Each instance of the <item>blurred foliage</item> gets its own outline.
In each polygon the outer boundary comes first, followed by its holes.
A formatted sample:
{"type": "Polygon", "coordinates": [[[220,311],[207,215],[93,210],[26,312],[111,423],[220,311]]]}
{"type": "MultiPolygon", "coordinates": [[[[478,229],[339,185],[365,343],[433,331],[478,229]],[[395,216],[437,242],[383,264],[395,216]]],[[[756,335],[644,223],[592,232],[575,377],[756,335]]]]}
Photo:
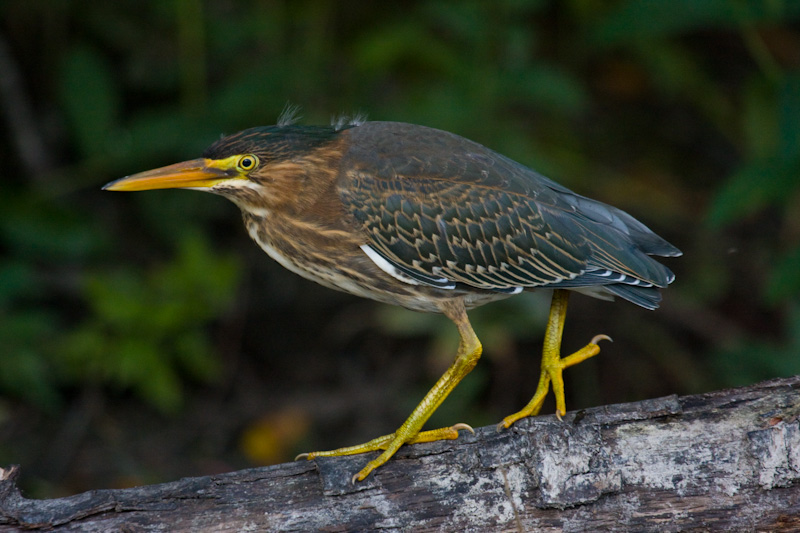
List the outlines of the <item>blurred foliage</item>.
{"type": "Polygon", "coordinates": [[[731,386],[742,386],[751,384],[755,381],[771,379],[777,376],[789,376],[797,373],[797,355],[800,351],[800,310],[795,304],[789,312],[789,331],[791,336],[785,344],[779,344],[774,342],[749,340],[737,346],[716,354],[714,362],[724,381],[731,386]]]}
{"type": "Polygon", "coordinates": [[[209,380],[219,367],[202,325],[221,314],[230,303],[237,281],[239,266],[234,259],[213,254],[205,240],[186,232],[173,261],[142,276],[141,268],[106,268],[102,273],[86,267],[78,273],[74,270],[109,249],[108,235],[76,211],[39,203],[30,205],[19,195],[13,205],[4,205],[0,236],[11,253],[0,261],[0,342],[5,348],[3,370],[0,374],[0,389],[49,410],[63,408],[60,388],[105,385],[134,389],[143,400],[164,411],[176,411],[181,401],[180,369],[195,378],[209,380]],[[76,314],[73,303],[58,302],[58,293],[76,291],[83,296],[85,308],[76,314]]]}
{"type": "MultiPolygon", "coordinates": [[[[657,313],[575,297],[567,326],[565,350],[603,331],[616,339],[600,356],[569,371],[567,391],[570,407],[704,390],[800,372],[800,29],[800,3],[790,0],[415,0],[404,2],[336,2],[330,0],[58,2],[0,2],[0,153],[3,163],[0,187],[0,461],[41,465],[38,476],[65,476],[88,468],[79,450],[140,472],[145,462],[165,478],[198,473],[175,459],[127,459],[119,454],[161,429],[168,416],[174,442],[186,443],[172,457],[222,456],[230,463],[287,460],[301,442],[313,449],[341,445],[393,429],[451,360],[458,336],[448,320],[368,304],[312,286],[283,271],[248,242],[234,207],[208,195],[174,191],[124,195],[99,192],[101,185],[120,176],[196,156],[221,134],[273,121],[287,101],[302,105],[303,123],[326,123],[334,114],[364,111],[372,119],[421,123],[467,136],[559,180],[577,191],[626,209],[685,251],[684,258],[668,261],[678,276],[657,313]],[[46,470],[55,457],[65,457],[61,471],[46,470]],[[54,425],[73,440],[50,438],[54,425]]],[[[470,312],[488,355],[431,423],[493,421],[519,407],[535,383],[548,295],[515,298],[470,312]]]]}
{"type": "Polygon", "coordinates": [[[800,5],[789,0],[671,0],[628,0],[617,4],[596,29],[597,41],[606,44],[617,44],[626,43],[636,40],[651,40],[667,38],[693,30],[706,30],[714,28],[736,30],[746,25],[765,24],[774,24],[800,17],[800,5]]]}
{"type": "Polygon", "coordinates": [[[142,399],[160,409],[173,412],[181,406],[181,370],[196,379],[209,380],[219,371],[219,362],[213,354],[212,346],[203,329],[196,327],[218,316],[231,299],[237,281],[238,263],[230,257],[215,256],[200,238],[191,235],[181,242],[175,261],[143,275],[130,268],[87,277],[85,290],[90,308],[89,317],[68,332],[60,346],[62,370],[69,382],[79,384],[108,384],[123,388],[133,388],[142,399]]]}

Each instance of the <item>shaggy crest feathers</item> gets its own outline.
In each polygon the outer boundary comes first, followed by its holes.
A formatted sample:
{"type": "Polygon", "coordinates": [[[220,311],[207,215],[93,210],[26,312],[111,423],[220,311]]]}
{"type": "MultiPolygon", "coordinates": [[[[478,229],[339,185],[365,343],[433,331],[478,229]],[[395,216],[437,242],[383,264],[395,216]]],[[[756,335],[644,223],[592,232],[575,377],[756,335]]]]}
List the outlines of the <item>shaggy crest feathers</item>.
{"type": "MultiPolygon", "coordinates": [[[[337,132],[348,127],[359,126],[367,121],[367,115],[361,112],[353,114],[342,114],[331,117],[330,125],[337,132]]],[[[280,127],[285,127],[295,125],[302,117],[300,114],[301,109],[299,105],[293,104],[287,102],[279,116],[276,124],[280,127]]]]}
{"type": "Polygon", "coordinates": [[[335,131],[339,131],[349,126],[359,126],[366,122],[367,120],[366,114],[359,112],[353,115],[342,114],[331,118],[331,125],[335,131]]]}
{"type": "Polygon", "coordinates": [[[277,121],[277,126],[283,127],[292,125],[298,122],[303,117],[299,114],[301,109],[299,105],[293,104],[287,102],[280,114],[277,121]]]}

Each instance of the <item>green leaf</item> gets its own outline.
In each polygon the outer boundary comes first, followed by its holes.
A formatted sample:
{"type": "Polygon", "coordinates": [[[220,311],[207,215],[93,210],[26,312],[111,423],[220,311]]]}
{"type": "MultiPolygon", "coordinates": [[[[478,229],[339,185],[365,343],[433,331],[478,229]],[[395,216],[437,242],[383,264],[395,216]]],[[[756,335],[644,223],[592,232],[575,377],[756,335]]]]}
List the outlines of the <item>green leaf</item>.
{"type": "Polygon", "coordinates": [[[40,407],[48,409],[58,407],[61,401],[57,388],[58,384],[47,355],[47,343],[56,330],[54,320],[50,314],[40,311],[17,312],[14,316],[4,316],[0,313],[0,344],[3,354],[0,366],[0,391],[29,401],[40,407]]]}
{"type": "Polygon", "coordinates": [[[0,262],[0,310],[10,305],[14,298],[23,295],[31,293],[36,285],[35,277],[30,266],[20,261],[11,259],[0,262]]]}
{"type": "Polygon", "coordinates": [[[800,359],[797,355],[800,344],[800,307],[794,305],[789,311],[786,324],[788,335],[787,340],[780,344],[754,340],[742,342],[737,346],[716,353],[712,361],[715,367],[714,372],[721,380],[723,386],[740,386],[750,384],[756,381],[780,377],[787,377],[800,373],[800,359]]]}
{"type": "Polygon", "coordinates": [[[66,53],[61,66],[60,87],[60,97],[69,123],[81,150],[89,156],[103,153],[109,146],[109,137],[114,131],[120,106],[120,99],[113,75],[108,65],[95,49],[85,46],[77,46],[66,53]]]}
{"type": "Polygon", "coordinates": [[[776,265],[773,267],[767,289],[767,299],[772,303],[779,303],[793,297],[800,295],[800,246],[791,250],[778,260],[776,265]]]}
{"type": "Polygon", "coordinates": [[[153,344],[142,338],[129,338],[121,341],[117,346],[115,355],[120,363],[108,368],[115,373],[109,376],[110,380],[125,388],[132,387],[138,392],[141,397],[163,412],[170,413],[176,412],[182,403],[182,385],[174,368],[159,346],[153,344]]]}
{"type": "Polygon", "coordinates": [[[367,34],[357,44],[354,55],[355,61],[359,68],[368,73],[378,76],[385,75],[393,71],[402,71],[409,72],[420,71],[429,74],[454,74],[458,69],[460,62],[456,53],[440,40],[435,38],[422,26],[414,22],[410,21],[395,24],[367,34]]]}
{"type": "Polygon", "coordinates": [[[754,77],[746,86],[742,94],[743,102],[742,125],[745,141],[745,151],[751,158],[765,158],[775,154],[779,142],[778,113],[776,102],[775,86],[762,77],[754,77]]]}
{"type": "Polygon", "coordinates": [[[598,25],[593,37],[597,43],[608,45],[656,39],[701,28],[738,28],[744,25],[795,19],[800,15],[800,2],[789,0],[782,1],[768,0],[629,0],[608,14],[598,25]]]}
{"type": "Polygon", "coordinates": [[[781,155],[785,160],[800,158],[800,72],[793,72],[785,77],[780,90],[779,111],[780,122],[779,126],[781,155]]]}
{"type": "Polygon", "coordinates": [[[800,160],[785,161],[774,157],[755,160],[741,167],[720,189],[713,201],[708,216],[708,221],[712,228],[718,228],[729,222],[752,214],[771,203],[781,203],[787,200],[800,184],[796,178],[800,173],[800,160]]]}
{"type": "Polygon", "coordinates": [[[0,211],[3,215],[0,219],[0,238],[15,253],[30,259],[49,261],[57,260],[84,260],[103,249],[107,244],[107,236],[103,229],[73,206],[47,202],[32,195],[16,195],[11,202],[0,201],[0,211]]]}
{"type": "Polygon", "coordinates": [[[521,103],[532,103],[544,109],[552,109],[558,112],[577,114],[585,108],[589,99],[588,95],[585,89],[577,79],[565,71],[545,65],[541,65],[518,72],[504,73],[500,81],[501,87],[500,92],[510,100],[516,100],[521,103]]]}
{"type": "Polygon", "coordinates": [[[163,412],[175,412],[182,403],[182,383],[186,375],[197,380],[209,381],[218,375],[219,365],[204,329],[207,321],[218,316],[231,299],[238,281],[239,263],[230,257],[215,254],[206,241],[195,234],[185,235],[172,262],[157,267],[143,275],[128,269],[109,274],[90,276],[86,282],[86,293],[93,314],[64,337],[60,364],[65,375],[80,383],[90,381],[99,385],[133,391],[145,401],[163,412]]]}

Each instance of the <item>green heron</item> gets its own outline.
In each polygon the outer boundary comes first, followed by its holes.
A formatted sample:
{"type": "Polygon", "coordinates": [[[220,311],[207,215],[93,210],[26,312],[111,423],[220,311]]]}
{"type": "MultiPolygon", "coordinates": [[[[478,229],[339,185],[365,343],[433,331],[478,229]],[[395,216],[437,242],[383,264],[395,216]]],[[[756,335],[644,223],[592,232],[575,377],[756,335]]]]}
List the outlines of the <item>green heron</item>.
{"type": "Polygon", "coordinates": [[[248,233],[270,257],[291,271],[330,288],[419,311],[442,313],[456,324],[461,340],[455,360],[398,430],[360,445],[300,455],[307,458],[348,455],[372,451],[383,451],[353,477],[361,481],[405,444],[457,438],[459,429],[472,429],[465,424],[421,432],[427,419],[477,363],[483,348],[466,315],[469,309],[540,287],[554,290],[544,341],[540,380],[533,399],[522,410],[505,418],[497,428],[508,427],[521,418],[538,414],[552,381],[558,416],[566,414],[562,370],[599,353],[600,334],[579,351],[561,358],[560,346],[570,290],[605,299],[622,298],[647,309],[656,309],[661,298],[659,290],[674,280],[673,273],[650,256],[678,256],[681,252],[628,214],[616,208],[579,195],[528,168],[481,145],[451,133],[417,125],[389,122],[341,121],[330,126],[303,126],[281,119],[276,126],[251,128],[216,141],[200,158],[129,176],[105,185],[105,190],[126,191],[171,188],[197,189],[225,196],[241,209],[248,233]]]}

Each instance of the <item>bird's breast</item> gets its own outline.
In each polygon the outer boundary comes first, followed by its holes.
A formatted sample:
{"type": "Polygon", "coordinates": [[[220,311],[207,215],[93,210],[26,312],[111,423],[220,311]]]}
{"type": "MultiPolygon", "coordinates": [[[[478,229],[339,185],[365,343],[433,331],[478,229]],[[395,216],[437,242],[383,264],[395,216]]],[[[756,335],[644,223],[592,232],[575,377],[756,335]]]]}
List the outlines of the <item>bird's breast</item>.
{"type": "Polygon", "coordinates": [[[273,259],[290,271],[323,285],[334,288],[341,288],[342,283],[347,285],[347,279],[352,277],[347,271],[347,264],[351,262],[359,247],[353,236],[341,231],[327,230],[306,222],[298,221],[286,223],[266,214],[251,212],[244,212],[244,223],[250,237],[273,259]]]}
{"type": "Polygon", "coordinates": [[[363,239],[360,235],[339,229],[322,228],[312,223],[295,221],[290,224],[253,213],[243,212],[245,225],[249,235],[271,258],[292,272],[326,287],[386,303],[424,312],[440,312],[439,302],[455,298],[463,298],[468,309],[509,295],[487,291],[440,289],[435,287],[403,283],[380,269],[362,250],[363,239]]]}

